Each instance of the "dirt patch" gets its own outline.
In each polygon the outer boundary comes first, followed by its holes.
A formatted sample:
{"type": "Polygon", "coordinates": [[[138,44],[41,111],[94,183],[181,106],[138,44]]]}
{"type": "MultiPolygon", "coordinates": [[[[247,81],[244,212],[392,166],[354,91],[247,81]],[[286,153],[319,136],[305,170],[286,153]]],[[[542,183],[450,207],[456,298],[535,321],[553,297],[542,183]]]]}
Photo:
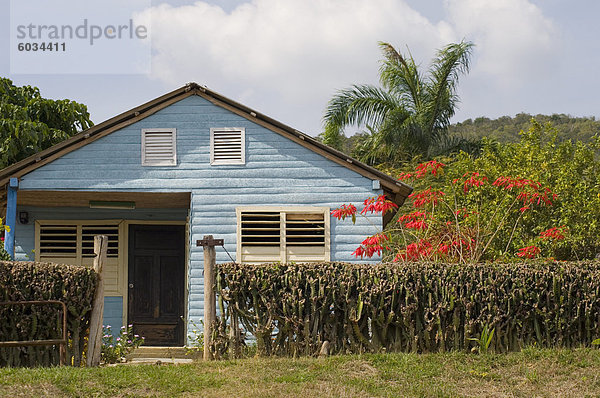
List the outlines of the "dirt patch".
{"type": "Polygon", "coordinates": [[[29,385],[26,384],[17,386],[6,386],[0,389],[0,397],[63,397],[67,396],[66,394],[55,386],[49,383],[39,383],[41,384],[29,385]]]}
{"type": "Polygon", "coordinates": [[[343,364],[341,367],[346,375],[356,378],[368,377],[371,378],[375,377],[379,375],[379,370],[371,365],[367,362],[363,360],[353,360],[343,364]]]}
{"type": "Polygon", "coordinates": [[[544,360],[528,364],[518,364],[491,370],[486,372],[471,371],[469,377],[461,377],[457,382],[457,392],[461,395],[471,397],[562,397],[566,398],[573,397],[593,396],[597,394],[600,383],[600,376],[597,368],[580,368],[576,366],[565,367],[549,360],[544,360]]]}

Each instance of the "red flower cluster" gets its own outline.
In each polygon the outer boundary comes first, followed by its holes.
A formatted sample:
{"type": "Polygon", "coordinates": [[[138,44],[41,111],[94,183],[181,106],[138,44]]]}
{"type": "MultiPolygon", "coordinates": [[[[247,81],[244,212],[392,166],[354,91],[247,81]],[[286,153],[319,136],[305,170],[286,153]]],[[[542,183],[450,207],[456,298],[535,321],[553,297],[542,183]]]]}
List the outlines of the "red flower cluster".
{"type": "Polygon", "coordinates": [[[458,216],[461,215],[462,215],[463,218],[467,218],[471,213],[465,208],[462,208],[457,210],[453,213],[458,216]]]}
{"type": "Polygon", "coordinates": [[[443,199],[442,198],[445,194],[441,191],[432,191],[431,187],[426,190],[418,192],[414,192],[409,195],[409,198],[413,199],[413,207],[418,208],[430,203],[436,204],[443,199]]]}
{"type": "MultiPolygon", "coordinates": [[[[451,250],[456,253],[462,249],[463,252],[467,251],[471,249],[471,244],[463,239],[458,239],[460,240],[455,240],[449,243],[442,243],[438,245],[437,251],[439,254],[448,255],[451,250]]],[[[475,241],[472,239],[473,243],[475,241]]]]}
{"type": "Polygon", "coordinates": [[[427,173],[428,170],[431,170],[431,174],[437,177],[438,169],[442,168],[446,165],[435,160],[432,160],[427,162],[419,164],[416,168],[415,178],[420,178],[424,177],[427,173]]]}
{"type": "Polygon", "coordinates": [[[549,188],[545,188],[542,192],[526,192],[524,191],[519,193],[517,197],[518,200],[522,201],[524,205],[536,203],[538,206],[542,203],[545,205],[552,206],[552,200],[555,200],[557,196],[556,194],[553,194],[549,188]]]}
{"type": "Polygon", "coordinates": [[[493,185],[498,187],[502,187],[506,190],[511,190],[514,188],[520,188],[529,187],[534,190],[538,190],[542,187],[540,183],[529,179],[519,178],[515,178],[508,176],[503,176],[496,179],[492,184],[493,185]]]}
{"type": "Polygon", "coordinates": [[[427,229],[428,225],[425,220],[427,217],[426,213],[418,211],[413,212],[399,217],[398,222],[404,223],[404,227],[411,229],[423,230],[427,229]]]}
{"type": "Polygon", "coordinates": [[[532,259],[536,257],[540,254],[540,248],[536,246],[533,245],[522,248],[518,250],[520,251],[516,254],[518,257],[532,259]]]}
{"type": "MultiPolygon", "coordinates": [[[[383,245],[387,241],[389,241],[389,237],[384,233],[378,233],[363,240],[361,244],[352,254],[357,257],[365,257],[371,258],[375,254],[380,255],[384,248],[383,245]]],[[[386,246],[386,250],[390,248],[386,246]]]]}
{"type": "Polygon", "coordinates": [[[414,212],[407,214],[403,215],[399,217],[398,222],[412,221],[426,218],[426,213],[424,212],[418,211],[414,211],[414,212]]]}
{"type": "Polygon", "coordinates": [[[398,179],[401,181],[404,181],[414,177],[418,179],[426,176],[428,171],[430,171],[432,175],[437,176],[439,170],[440,170],[446,165],[442,163],[435,160],[432,160],[427,162],[419,164],[416,169],[414,173],[407,173],[401,172],[398,179]]]}
{"type": "Polygon", "coordinates": [[[565,239],[565,235],[563,235],[567,232],[567,228],[566,226],[562,226],[560,227],[554,227],[540,233],[540,238],[544,239],[548,239],[561,240],[565,239]]]}
{"type": "Polygon", "coordinates": [[[368,212],[375,213],[381,213],[382,215],[395,208],[398,208],[398,205],[385,198],[385,195],[380,195],[377,197],[372,197],[365,200],[364,203],[365,207],[359,212],[364,215],[368,212]]]}
{"type": "Polygon", "coordinates": [[[412,243],[406,246],[404,250],[398,253],[395,257],[393,261],[396,262],[400,260],[418,260],[428,258],[432,254],[433,250],[433,245],[427,239],[422,239],[417,242],[412,243]]]}
{"type": "Polygon", "coordinates": [[[523,203],[523,207],[519,208],[522,213],[531,208],[528,205],[532,204],[552,206],[552,201],[556,199],[557,195],[552,193],[552,191],[548,188],[542,189],[541,185],[539,182],[528,179],[520,178],[515,178],[508,176],[504,176],[496,179],[492,185],[499,187],[501,187],[506,190],[512,190],[513,188],[522,189],[522,191],[518,194],[517,199],[523,203]]]}
{"type": "Polygon", "coordinates": [[[464,182],[463,186],[464,185],[463,189],[466,194],[469,191],[471,187],[475,186],[476,187],[484,185],[488,180],[488,178],[484,176],[479,176],[481,175],[477,172],[474,172],[470,173],[464,173],[463,178],[470,176],[464,182]]]}
{"type": "Polygon", "coordinates": [[[342,204],[340,208],[335,209],[331,211],[331,215],[339,220],[339,219],[343,220],[347,217],[351,216],[353,219],[353,221],[355,221],[356,211],[357,210],[355,206],[351,204],[348,205],[342,204]]]}
{"type": "Polygon", "coordinates": [[[413,173],[409,173],[401,172],[399,175],[398,180],[401,181],[405,181],[411,179],[413,177],[413,173]]]}

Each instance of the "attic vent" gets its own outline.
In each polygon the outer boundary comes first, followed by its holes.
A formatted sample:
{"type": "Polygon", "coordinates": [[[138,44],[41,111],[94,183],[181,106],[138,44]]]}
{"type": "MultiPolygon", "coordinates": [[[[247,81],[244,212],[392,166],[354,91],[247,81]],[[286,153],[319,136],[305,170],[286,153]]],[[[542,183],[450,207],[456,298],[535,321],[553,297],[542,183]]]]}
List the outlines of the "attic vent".
{"type": "Polygon", "coordinates": [[[210,161],[212,165],[245,164],[245,128],[210,128],[210,161]]]}
{"type": "Polygon", "coordinates": [[[147,166],[172,166],[176,165],[176,129],[171,128],[169,129],[142,129],[142,165],[147,166]]]}

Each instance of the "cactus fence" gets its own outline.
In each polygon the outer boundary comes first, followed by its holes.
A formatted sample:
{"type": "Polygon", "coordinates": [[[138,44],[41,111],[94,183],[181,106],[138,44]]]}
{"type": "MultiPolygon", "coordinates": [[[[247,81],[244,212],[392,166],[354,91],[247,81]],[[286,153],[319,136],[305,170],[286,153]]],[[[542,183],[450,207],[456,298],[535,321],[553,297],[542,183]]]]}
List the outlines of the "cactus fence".
{"type": "MultiPolygon", "coordinates": [[[[0,301],[18,301],[59,300],[65,303],[67,310],[67,323],[68,341],[66,352],[66,362],[75,366],[80,366],[85,344],[84,337],[89,326],[89,320],[97,279],[96,273],[90,268],[45,263],[0,261],[0,301]]],[[[11,305],[9,306],[0,306],[0,341],[33,340],[44,340],[61,339],[62,321],[60,316],[61,310],[48,306],[33,306],[11,305]]],[[[0,348],[0,366],[47,366],[59,363],[60,354],[58,349],[36,346],[28,347],[0,348]]]]}
{"type": "Polygon", "coordinates": [[[217,265],[216,285],[220,315],[215,324],[212,349],[218,357],[230,349],[236,352],[243,338],[229,325],[238,323],[255,339],[259,355],[316,355],[325,343],[333,353],[394,351],[431,352],[451,350],[472,350],[485,335],[484,328],[495,331],[489,347],[498,352],[518,350],[527,345],[571,347],[591,344],[592,340],[600,336],[600,262],[579,262],[575,263],[450,265],[433,263],[398,264],[351,264],[345,263],[244,265],[229,263],[217,265]]]}

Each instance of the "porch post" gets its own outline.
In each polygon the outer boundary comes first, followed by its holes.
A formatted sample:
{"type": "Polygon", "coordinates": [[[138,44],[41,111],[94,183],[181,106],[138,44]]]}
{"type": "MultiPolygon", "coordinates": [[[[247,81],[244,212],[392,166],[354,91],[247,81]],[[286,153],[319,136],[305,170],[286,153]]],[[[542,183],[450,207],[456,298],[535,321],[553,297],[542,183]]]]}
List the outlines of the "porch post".
{"type": "Polygon", "coordinates": [[[5,231],[4,249],[7,251],[13,260],[15,256],[14,247],[14,242],[16,221],[17,201],[17,192],[19,184],[18,178],[10,178],[7,188],[7,203],[5,225],[9,227],[11,231],[5,231]]]}

